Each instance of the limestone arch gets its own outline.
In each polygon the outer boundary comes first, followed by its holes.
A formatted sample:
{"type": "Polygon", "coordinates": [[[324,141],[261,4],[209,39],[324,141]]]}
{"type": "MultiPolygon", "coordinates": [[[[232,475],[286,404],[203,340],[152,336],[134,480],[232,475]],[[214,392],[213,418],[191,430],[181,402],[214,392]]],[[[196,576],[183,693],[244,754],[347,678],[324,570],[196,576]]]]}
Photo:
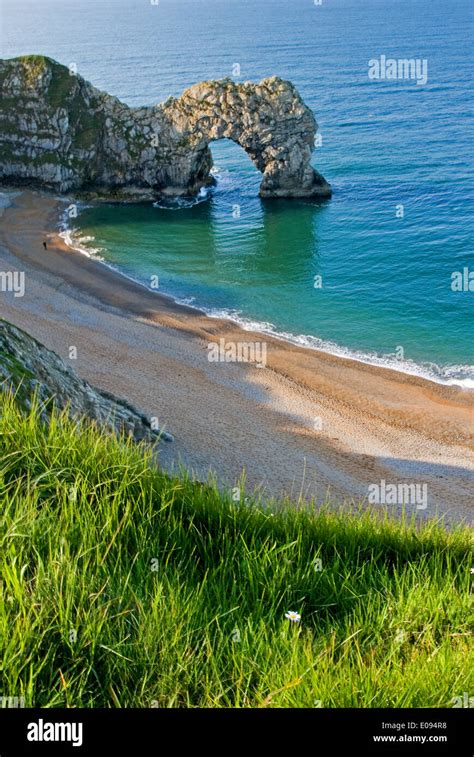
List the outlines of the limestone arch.
{"type": "Polygon", "coordinates": [[[181,97],[166,104],[165,112],[182,138],[189,145],[190,168],[189,182],[191,186],[204,185],[208,180],[212,162],[209,146],[211,142],[226,138],[243,148],[262,175],[260,193],[261,197],[304,197],[311,196],[325,198],[331,195],[330,185],[310,164],[317,126],[313,113],[305,104],[292,84],[277,77],[272,77],[257,84],[249,82],[241,84],[228,79],[200,83],[185,91],[181,97]]]}

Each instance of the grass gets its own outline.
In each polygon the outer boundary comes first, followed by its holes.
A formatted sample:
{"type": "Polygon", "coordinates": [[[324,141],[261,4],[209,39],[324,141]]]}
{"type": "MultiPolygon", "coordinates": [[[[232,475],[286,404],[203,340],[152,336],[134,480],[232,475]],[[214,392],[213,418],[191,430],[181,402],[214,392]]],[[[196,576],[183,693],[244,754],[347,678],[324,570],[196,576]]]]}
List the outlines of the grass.
{"type": "Polygon", "coordinates": [[[356,510],[351,514],[315,508],[264,507],[254,500],[241,505],[215,487],[163,475],[154,465],[151,451],[54,414],[48,427],[39,422],[37,406],[23,414],[11,395],[0,396],[1,618],[1,695],[25,697],[26,706],[113,707],[451,707],[452,698],[473,690],[469,674],[470,633],[471,539],[466,528],[448,532],[435,523],[419,526],[356,510]],[[290,609],[302,614],[300,623],[291,623],[284,615],[290,609]]]}

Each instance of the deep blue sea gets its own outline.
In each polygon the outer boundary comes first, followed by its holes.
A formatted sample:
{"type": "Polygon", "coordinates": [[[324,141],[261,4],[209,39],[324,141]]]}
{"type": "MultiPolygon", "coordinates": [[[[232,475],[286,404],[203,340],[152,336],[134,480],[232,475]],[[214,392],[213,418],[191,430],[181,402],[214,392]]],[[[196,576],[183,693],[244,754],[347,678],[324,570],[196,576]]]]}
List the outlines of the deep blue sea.
{"type": "Polygon", "coordinates": [[[257,80],[275,74],[292,81],[315,113],[323,142],[314,152],[314,164],[333,186],[334,198],[321,206],[307,201],[261,201],[257,195],[260,176],[241,147],[225,140],[212,144],[217,186],[197,202],[183,202],[168,206],[87,206],[72,223],[71,238],[79,245],[147,285],[157,275],[162,291],[217,314],[227,313],[240,320],[317,347],[427,375],[438,380],[474,386],[473,291],[452,291],[452,273],[474,270],[473,161],[473,2],[466,0],[323,0],[319,6],[312,0],[162,0],[156,5],[146,0],[2,0],[2,58],[31,53],[46,54],[67,65],[75,63],[81,76],[133,106],[155,104],[199,81],[230,76],[240,64],[238,81],[257,80]],[[368,61],[382,57],[426,60],[429,81],[422,85],[411,79],[370,80],[368,61]]]}

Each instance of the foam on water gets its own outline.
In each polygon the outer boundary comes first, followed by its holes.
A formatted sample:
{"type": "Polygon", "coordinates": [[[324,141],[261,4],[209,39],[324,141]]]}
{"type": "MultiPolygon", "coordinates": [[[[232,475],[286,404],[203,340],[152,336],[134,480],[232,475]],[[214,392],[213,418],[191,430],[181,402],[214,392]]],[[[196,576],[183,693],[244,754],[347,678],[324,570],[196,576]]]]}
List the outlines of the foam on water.
{"type": "Polygon", "coordinates": [[[89,258],[94,258],[103,262],[105,260],[102,256],[103,250],[100,248],[95,248],[91,246],[85,246],[94,242],[94,237],[80,234],[77,230],[69,229],[70,230],[61,231],[59,235],[69,247],[89,258]]]}
{"type": "Polygon", "coordinates": [[[474,371],[472,365],[459,365],[439,366],[435,363],[425,364],[418,364],[411,360],[398,360],[395,355],[379,355],[375,353],[352,350],[329,341],[322,340],[315,336],[277,331],[272,323],[255,321],[244,317],[238,312],[225,309],[217,309],[201,308],[209,317],[218,318],[223,318],[233,321],[246,331],[254,331],[264,334],[305,347],[340,357],[379,367],[387,368],[442,384],[449,385],[454,385],[467,389],[474,388],[474,371]]]}
{"type": "MultiPolygon", "coordinates": [[[[78,252],[87,257],[97,259],[101,261],[106,260],[103,256],[104,250],[93,246],[94,236],[84,234],[77,228],[71,227],[70,222],[71,221],[70,210],[71,205],[68,202],[68,207],[64,209],[59,222],[59,235],[68,246],[78,252]]],[[[76,201],[74,205],[77,216],[85,209],[92,206],[83,202],[76,201]]]]}
{"type": "Polygon", "coordinates": [[[208,200],[212,191],[212,187],[202,187],[199,191],[196,197],[192,197],[188,198],[184,197],[168,198],[163,198],[158,201],[153,202],[153,207],[166,210],[180,210],[189,209],[199,204],[208,200]]]}
{"type": "MultiPolygon", "coordinates": [[[[472,365],[456,365],[440,366],[435,363],[419,364],[411,360],[400,360],[394,354],[380,355],[374,352],[366,352],[350,349],[327,340],[323,340],[314,335],[298,334],[277,330],[272,323],[250,319],[237,310],[223,308],[209,308],[200,304],[194,296],[178,297],[170,293],[163,293],[178,304],[194,307],[204,313],[210,318],[231,320],[246,331],[253,331],[301,346],[344,358],[379,367],[391,369],[410,375],[417,376],[440,384],[458,386],[464,389],[474,389],[474,370],[472,365]]],[[[109,268],[140,285],[149,291],[156,294],[155,290],[137,277],[128,275],[118,266],[107,261],[105,249],[93,246],[94,237],[82,234],[76,229],[68,228],[69,217],[66,211],[62,218],[60,235],[68,246],[89,258],[93,257],[109,268]]],[[[82,204],[78,211],[89,206],[82,204]]]]}

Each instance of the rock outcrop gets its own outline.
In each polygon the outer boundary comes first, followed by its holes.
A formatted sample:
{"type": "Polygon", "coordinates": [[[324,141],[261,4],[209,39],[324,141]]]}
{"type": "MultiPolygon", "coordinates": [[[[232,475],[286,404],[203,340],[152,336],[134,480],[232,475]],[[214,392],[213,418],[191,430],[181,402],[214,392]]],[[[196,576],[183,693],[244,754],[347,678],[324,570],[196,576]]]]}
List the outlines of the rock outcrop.
{"type": "Polygon", "coordinates": [[[44,420],[48,418],[54,402],[57,409],[62,410],[68,407],[71,418],[86,418],[114,433],[130,435],[137,441],[143,440],[153,443],[160,439],[171,442],[172,436],[158,429],[152,429],[150,420],[127,402],[93,387],[85,381],[79,378],[73,370],[63,362],[61,358],[21,330],[0,319],[0,391],[13,389],[21,406],[28,410],[35,391],[41,403],[45,403],[43,411],[44,420]]]}
{"type": "Polygon", "coordinates": [[[185,91],[182,96],[152,107],[131,108],[112,96],[100,91],[64,66],[44,56],[28,56],[0,62],[0,181],[12,184],[34,184],[61,192],[80,192],[124,199],[151,198],[161,195],[193,195],[211,182],[212,158],[208,143],[221,138],[228,138],[241,145],[263,175],[260,191],[261,197],[313,197],[323,199],[331,196],[331,187],[310,164],[317,126],[313,113],[305,104],[292,84],[277,77],[268,78],[259,83],[237,83],[230,79],[202,82],[185,91]]]}

